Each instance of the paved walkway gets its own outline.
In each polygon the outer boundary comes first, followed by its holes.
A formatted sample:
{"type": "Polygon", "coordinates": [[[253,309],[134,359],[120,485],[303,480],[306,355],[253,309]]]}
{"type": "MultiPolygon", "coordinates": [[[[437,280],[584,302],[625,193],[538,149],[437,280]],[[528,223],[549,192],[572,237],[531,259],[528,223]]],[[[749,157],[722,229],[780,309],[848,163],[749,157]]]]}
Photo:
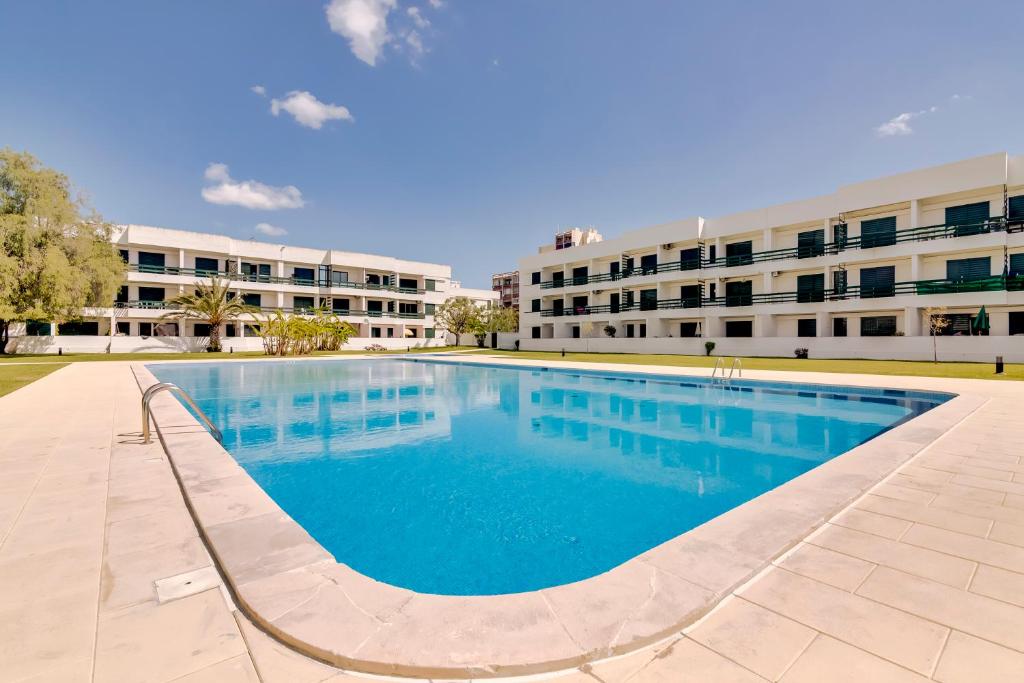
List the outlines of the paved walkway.
{"type": "MultiPolygon", "coordinates": [[[[1024,420],[1020,420],[1024,386],[1004,383],[992,388],[993,398],[948,434],[741,589],[686,633],[646,650],[558,676],[561,683],[688,681],[940,681],[944,683],[1024,680],[1024,420]]],[[[305,682],[366,680],[301,656],[264,635],[234,610],[194,525],[159,444],[139,444],[138,389],[126,362],[71,364],[0,401],[0,681],[305,682]]]]}

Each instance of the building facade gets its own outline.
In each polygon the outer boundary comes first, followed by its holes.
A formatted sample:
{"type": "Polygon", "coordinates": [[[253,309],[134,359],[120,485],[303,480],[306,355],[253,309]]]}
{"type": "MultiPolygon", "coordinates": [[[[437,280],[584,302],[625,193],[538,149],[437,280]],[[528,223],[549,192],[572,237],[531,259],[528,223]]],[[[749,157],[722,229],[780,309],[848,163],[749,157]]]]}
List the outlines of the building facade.
{"type": "Polygon", "coordinates": [[[498,303],[504,307],[509,308],[519,309],[519,271],[511,271],[504,273],[497,273],[492,276],[492,290],[498,294],[498,303]]]}
{"type": "Polygon", "coordinates": [[[619,237],[562,250],[546,246],[520,261],[522,349],[705,354],[705,342],[714,341],[716,355],[790,356],[805,347],[811,357],[932,359],[932,320],[947,322],[935,344],[941,359],[1024,361],[1024,257],[1024,156],[996,154],[841,187],[831,195],[714,218],[692,218],[629,232],[619,237]]]}
{"type": "Polygon", "coordinates": [[[221,332],[224,349],[253,350],[263,347],[258,332],[260,319],[279,310],[290,315],[304,315],[322,306],[351,324],[358,332],[348,345],[359,349],[373,343],[393,347],[444,345],[446,335],[434,326],[434,309],[450,297],[465,296],[480,304],[497,300],[497,292],[465,288],[452,279],[451,266],[334,250],[322,250],[236,239],[219,235],[128,224],[118,229],[113,238],[128,269],[127,280],[110,308],[84,310],[82,320],[63,324],[29,323],[14,342],[17,351],[146,350],[202,350],[210,329],[199,320],[169,321],[160,317],[173,309],[171,300],[194,289],[196,283],[217,278],[230,281],[233,292],[260,313],[224,326],[221,332]]]}

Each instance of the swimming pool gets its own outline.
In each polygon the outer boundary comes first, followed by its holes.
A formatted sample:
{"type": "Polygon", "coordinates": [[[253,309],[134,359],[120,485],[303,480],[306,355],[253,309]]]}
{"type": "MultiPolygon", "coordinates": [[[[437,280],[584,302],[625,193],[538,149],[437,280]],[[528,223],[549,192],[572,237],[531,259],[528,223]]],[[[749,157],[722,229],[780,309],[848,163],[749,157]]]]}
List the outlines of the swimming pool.
{"type": "Polygon", "coordinates": [[[224,433],[224,446],[273,499],[339,561],[375,579],[423,593],[483,595],[529,591],[585,579],[608,570],[795,477],[952,397],[947,394],[741,381],[725,387],[697,379],[641,374],[526,368],[391,358],[387,359],[176,364],[148,366],[157,378],[183,386],[224,433]]]}

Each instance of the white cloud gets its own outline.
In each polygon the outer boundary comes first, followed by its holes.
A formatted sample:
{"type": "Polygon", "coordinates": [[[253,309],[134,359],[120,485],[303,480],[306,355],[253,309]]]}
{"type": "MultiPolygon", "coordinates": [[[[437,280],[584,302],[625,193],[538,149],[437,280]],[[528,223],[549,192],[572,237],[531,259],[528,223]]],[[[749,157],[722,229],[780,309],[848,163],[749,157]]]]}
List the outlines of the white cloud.
{"type": "Polygon", "coordinates": [[[397,7],[397,0],[331,0],[325,9],[328,22],[332,31],[347,39],[354,56],[371,66],[375,65],[385,45],[393,39],[387,27],[387,15],[397,7]]]}
{"type": "Polygon", "coordinates": [[[289,234],[287,230],[269,223],[262,222],[255,225],[255,231],[266,236],[279,237],[289,234]]]}
{"type": "Polygon", "coordinates": [[[321,102],[312,94],[307,91],[290,91],[283,100],[271,99],[271,113],[277,117],[282,110],[292,115],[298,124],[315,129],[320,129],[324,122],[331,120],[340,120],[353,121],[354,119],[349,110],[343,106],[321,102]]]}
{"type": "Polygon", "coordinates": [[[304,207],[301,191],[295,186],[276,187],[267,185],[254,180],[236,181],[230,177],[228,166],[222,163],[210,163],[204,174],[205,179],[215,184],[202,189],[202,197],[208,202],[221,205],[235,205],[250,209],[271,210],[298,208],[304,207]]]}
{"type": "Polygon", "coordinates": [[[428,2],[432,8],[436,9],[440,9],[444,4],[443,0],[428,0],[428,2]]]}
{"type": "Polygon", "coordinates": [[[264,86],[260,85],[251,86],[250,90],[254,93],[261,96],[266,97],[266,90],[264,86]]]}
{"type": "Polygon", "coordinates": [[[410,60],[413,65],[418,65],[418,58],[422,56],[426,51],[422,41],[422,37],[417,30],[413,29],[402,33],[402,37],[410,50],[410,60]]]}
{"type": "Polygon", "coordinates": [[[424,17],[420,9],[414,6],[411,6],[407,8],[406,12],[417,28],[424,29],[429,27],[432,23],[425,17],[424,17]]]}
{"type": "Polygon", "coordinates": [[[883,137],[906,135],[911,135],[914,131],[910,124],[912,120],[928,114],[934,113],[938,111],[938,107],[934,106],[926,109],[914,112],[904,112],[875,128],[875,130],[878,136],[883,137]]]}

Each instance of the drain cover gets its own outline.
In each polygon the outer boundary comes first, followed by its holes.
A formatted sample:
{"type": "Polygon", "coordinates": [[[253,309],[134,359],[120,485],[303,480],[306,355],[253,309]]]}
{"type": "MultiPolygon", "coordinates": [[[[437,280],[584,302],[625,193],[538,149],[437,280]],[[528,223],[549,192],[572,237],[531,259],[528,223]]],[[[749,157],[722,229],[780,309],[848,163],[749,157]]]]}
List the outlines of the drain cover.
{"type": "Polygon", "coordinates": [[[199,569],[158,580],[155,583],[158,600],[160,604],[192,595],[219,586],[221,582],[221,577],[213,566],[199,569]]]}

